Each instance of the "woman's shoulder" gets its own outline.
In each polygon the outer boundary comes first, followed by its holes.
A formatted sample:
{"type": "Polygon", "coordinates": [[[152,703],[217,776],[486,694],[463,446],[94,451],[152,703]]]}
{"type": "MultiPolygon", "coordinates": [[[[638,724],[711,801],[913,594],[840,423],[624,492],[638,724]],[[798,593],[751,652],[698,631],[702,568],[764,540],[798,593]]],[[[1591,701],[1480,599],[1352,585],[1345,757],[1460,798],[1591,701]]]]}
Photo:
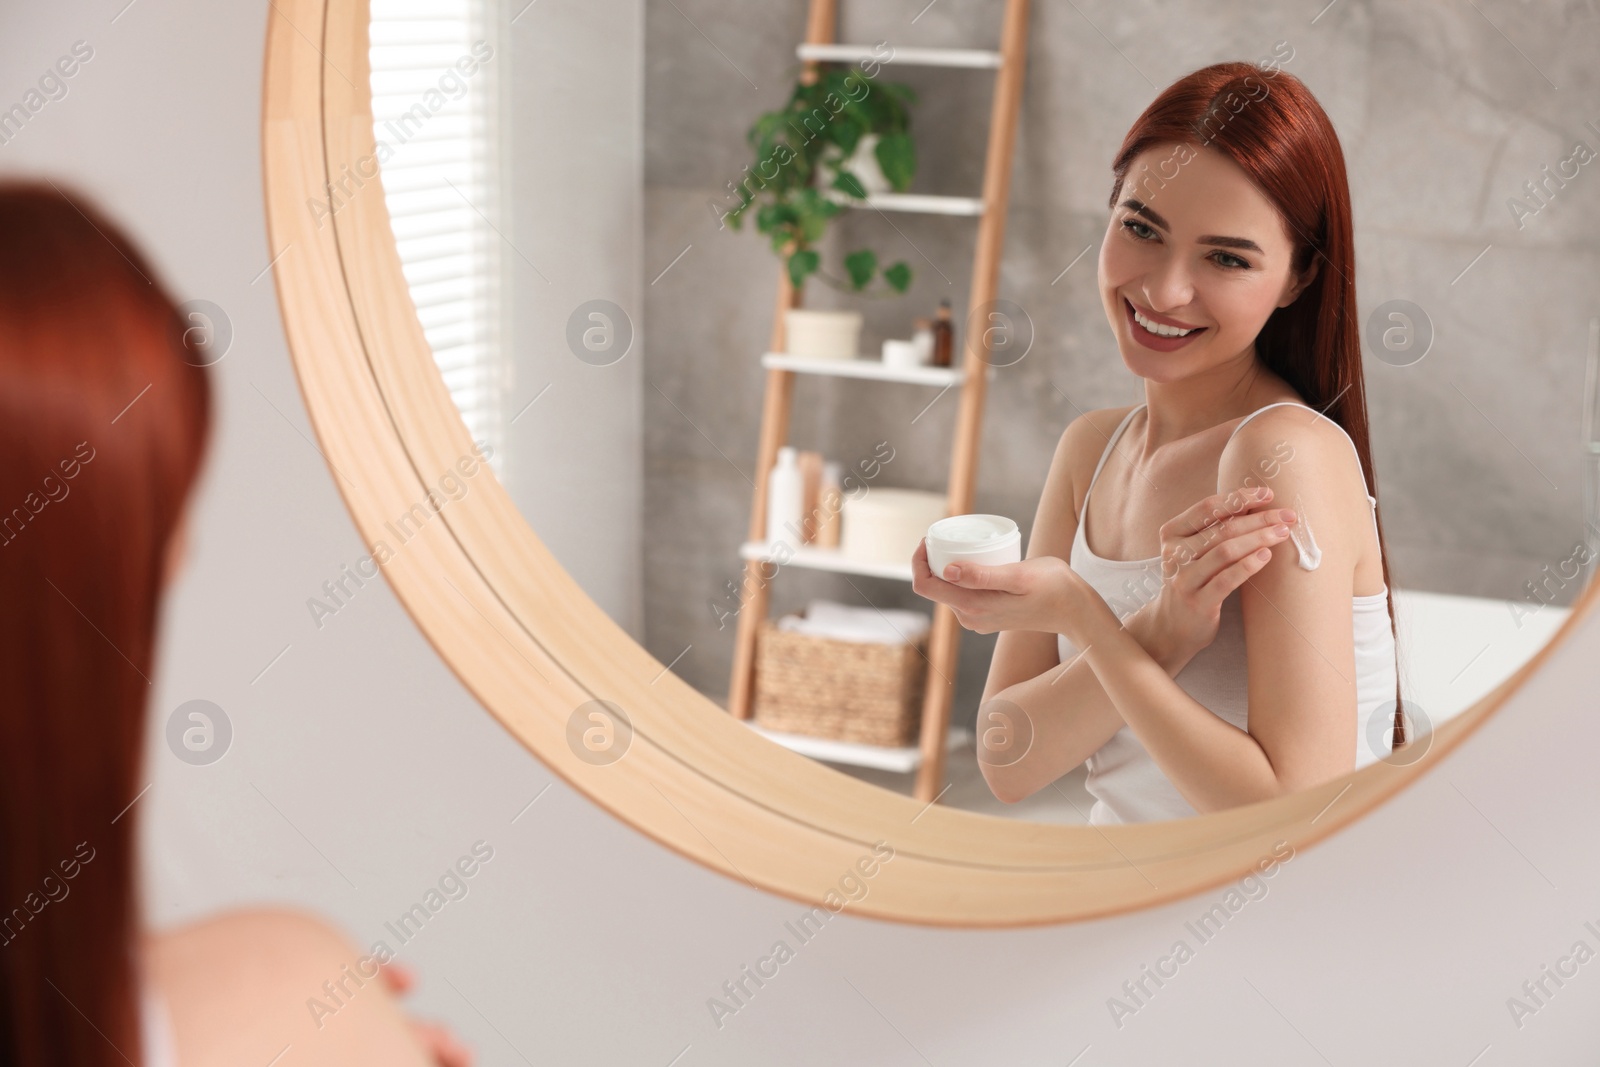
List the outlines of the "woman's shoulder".
{"type": "Polygon", "coordinates": [[[1291,462],[1297,456],[1327,473],[1345,471],[1364,485],[1358,456],[1346,431],[1333,420],[1301,401],[1295,400],[1257,411],[1238,425],[1225,446],[1221,459],[1224,464],[1231,462],[1250,464],[1270,455],[1278,463],[1291,462]]]}
{"type": "Polygon", "coordinates": [[[1052,481],[1062,477],[1069,479],[1078,497],[1083,495],[1097,463],[1109,445],[1111,437],[1124,418],[1139,405],[1135,404],[1121,407],[1097,409],[1083,412],[1069,422],[1059,438],[1052,467],[1052,481]]]}
{"type": "Polygon", "coordinates": [[[1033,554],[1036,543],[1046,552],[1067,559],[1084,497],[1095,467],[1118,424],[1137,404],[1119,408],[1098,409],[1080,413],[1061,433],[1042,489],[1033,527],[1029,537],[1029,552],[1033,554]]]}
{"type": "Polygon", "coordinates": [[[1225,492],[1246,485],[1271,485],[1277,504],[1292,506],[1292,495],[1305,494],[1305,504],[1320,512],[1353,538],[1367,522],[1367,488],[1361,464],[1350,437],[1336,422],[1302,403],[1291,403],[1261,411],[1239,426],[1224,448],[1218,464],[1218,492],[1225,492]]]}
{"type": "Polygon", "coordinates": [[[1058,452],[1078,465],[1086,462],[1091,470],[1110,442],[1112,435],[1125,418],[1140,405],[1131,404],[1120,407],[1096,409],[1084,412],[1069,422],[1058,441],[1058,452]]]}

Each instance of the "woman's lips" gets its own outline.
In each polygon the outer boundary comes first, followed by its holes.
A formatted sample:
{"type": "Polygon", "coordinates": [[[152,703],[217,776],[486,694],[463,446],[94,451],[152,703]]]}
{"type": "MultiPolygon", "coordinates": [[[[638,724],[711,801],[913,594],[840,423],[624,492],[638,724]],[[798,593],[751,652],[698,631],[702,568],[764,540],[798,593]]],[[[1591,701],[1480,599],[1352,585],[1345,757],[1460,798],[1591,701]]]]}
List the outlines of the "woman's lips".
{"type": "Polygon", "coordinates": [[[1134,339],[1142,345],[1156,351],[1169,352],[1184,347],[1205,332],[1206,327],[1200,327],[1181,337],[1165,337],[1151,332],[1138,323],[1134,317],[1134,306],[1124,297],[1124,313],[1134,339]]]}

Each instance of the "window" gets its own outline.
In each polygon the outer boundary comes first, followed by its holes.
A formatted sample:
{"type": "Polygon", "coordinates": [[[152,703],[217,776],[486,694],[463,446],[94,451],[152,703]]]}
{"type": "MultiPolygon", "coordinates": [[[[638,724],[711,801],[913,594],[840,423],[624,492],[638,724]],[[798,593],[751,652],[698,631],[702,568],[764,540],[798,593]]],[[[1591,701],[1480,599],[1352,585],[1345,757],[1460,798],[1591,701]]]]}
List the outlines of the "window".
{"type": "Polygon", "coordinates": [[[510,382],[501,239],[504,228],[500,145],[501,81],[498,75],[497,0],[371,0],[370,58],[374,124],[385,196],[406,281],[434,358],[473,439],[493,447],[491,465],[503,475],[504,405],[510,382]]]}

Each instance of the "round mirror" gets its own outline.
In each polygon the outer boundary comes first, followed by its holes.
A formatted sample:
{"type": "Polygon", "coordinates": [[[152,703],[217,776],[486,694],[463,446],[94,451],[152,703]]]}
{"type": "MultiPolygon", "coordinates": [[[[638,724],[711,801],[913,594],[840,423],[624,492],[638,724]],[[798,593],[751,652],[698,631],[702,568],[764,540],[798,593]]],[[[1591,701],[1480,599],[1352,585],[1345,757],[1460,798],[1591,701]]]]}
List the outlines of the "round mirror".
{"type": "Polygon", "coordinates": [[[905,19],[818,2],[727,54],[680,12],[619,49],[601,18],[511,1],[294,0],[272,18],[265,142],[279,294],[313,419],[373,556],[446,659],[506,726],[570,783],[675,849],[761,887],[888,918],[972,925],[1054,921],[1138,907],[1217,883],[1345,824],[1420,774],[1484,719],[1564,628],[1590,581],[1597,539],[1595,401],[1600,340],[1591,276],[1534,228],[1554,192],[1507,187],[1509,216],[1488,210],[1501,170],[1418,207],[1362,162],[1443,133],[1395,122],[1361,128],[1360,142],[1285,122],[1283,101],[1316,89],[1345,134],[1344,95],[1287,41],[1212,77],[1200,105],[1135,81],[1097,125],[1044,104],[1068,91],[1027,70],[1067,31],[1029,22],[1023,0],[905,19]],[[1302,174],[1241,156],[1247,129],[1337,169],[1322,203],[1302,174]],[[927,557],[968,563],[967,582],[934,576],[927,557]]]}

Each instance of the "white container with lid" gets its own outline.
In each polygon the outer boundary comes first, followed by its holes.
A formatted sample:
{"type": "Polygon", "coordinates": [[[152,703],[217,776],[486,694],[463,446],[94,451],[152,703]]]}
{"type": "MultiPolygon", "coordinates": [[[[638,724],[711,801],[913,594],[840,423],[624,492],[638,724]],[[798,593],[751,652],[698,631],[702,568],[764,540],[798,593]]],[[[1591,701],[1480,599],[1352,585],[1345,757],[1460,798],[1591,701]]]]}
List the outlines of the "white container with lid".
{"type": "Polygon", "coordinates": [[[841,555],[862,562],[908,565],[924,530],[948,511],[946,493],[895,487],[871,487],[856,497],[845,495],[842,504],[841,555]]]}
{"type": "Polygon", "coordinates": [[[929,526],[926,537],[928,562],[933,575],[942,579],[946,565],[955,562],[970,562],[983,565],[999,565],[1021,561],[1021,540],[1019,526],[1012,520],[1003,516],[984,514],[967,514],[940,519],[929,526]]]}
{"type": "Polygon", "coordinates": [[[787,355],[815,359],[856,359],[858,354],[858,348],[864,317],[860,311],[827,310],[791,308],[785,311],[787,355]]]}
{"type": "Polygon", "coordinates": [[[900,339],[885,339],[882,344],[882,361],[885,366],[903,369],[921,366],[926,362],[920,349],[915,341],[900,339]]]}

